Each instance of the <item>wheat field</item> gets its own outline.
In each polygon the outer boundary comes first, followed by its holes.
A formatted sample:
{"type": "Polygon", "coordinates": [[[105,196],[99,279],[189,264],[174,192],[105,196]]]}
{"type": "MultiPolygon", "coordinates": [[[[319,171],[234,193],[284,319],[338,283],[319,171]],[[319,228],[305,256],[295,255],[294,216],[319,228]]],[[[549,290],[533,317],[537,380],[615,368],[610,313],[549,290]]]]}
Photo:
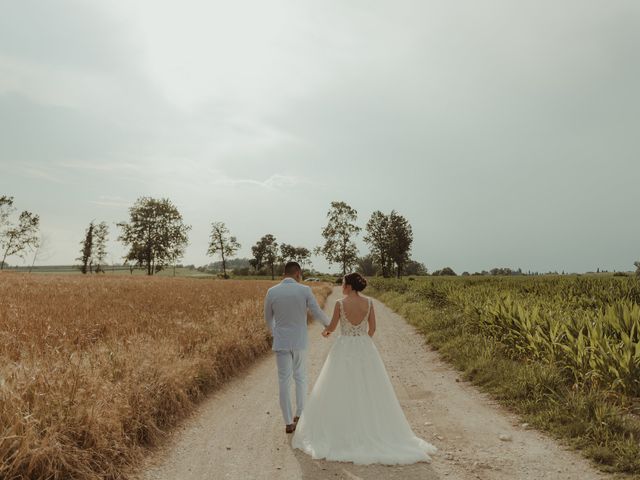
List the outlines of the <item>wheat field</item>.
{"type": "MultiPolygon", "coordinates": [[[[157,444],[167,430],[191,411],[199,399],[270,348],[269,334],[262,318],[262,301],[272,281],[219,281],[176,278],[34,276],[17,274],[2,274],[0,280],[0,479],[112,479],[125,477],[147,447],[157,444]]],[[[330,286],[322,284],[312,287],[321,304],[331,290],[330,286]]]]}

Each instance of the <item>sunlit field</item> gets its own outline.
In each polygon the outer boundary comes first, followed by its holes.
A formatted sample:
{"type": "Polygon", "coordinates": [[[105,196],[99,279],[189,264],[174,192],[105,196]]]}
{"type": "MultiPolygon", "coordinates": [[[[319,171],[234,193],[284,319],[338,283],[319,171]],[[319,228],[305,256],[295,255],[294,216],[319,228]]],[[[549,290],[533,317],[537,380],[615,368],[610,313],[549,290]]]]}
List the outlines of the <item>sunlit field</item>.
{"type": "MultiPolygon", "coordinates": [[[[262,316],[263,299],[271,281],[225,281],[129,276],[64,276],[3,273],[0,279],[0,479],[89,479],[122,478],[146,447],[156,444],[167,430],[190,411],[202,396],[269,349],[270,341],[262,316]]],[[[321,302],[331,290],[325,283],[312,287],[321,302]]]]}

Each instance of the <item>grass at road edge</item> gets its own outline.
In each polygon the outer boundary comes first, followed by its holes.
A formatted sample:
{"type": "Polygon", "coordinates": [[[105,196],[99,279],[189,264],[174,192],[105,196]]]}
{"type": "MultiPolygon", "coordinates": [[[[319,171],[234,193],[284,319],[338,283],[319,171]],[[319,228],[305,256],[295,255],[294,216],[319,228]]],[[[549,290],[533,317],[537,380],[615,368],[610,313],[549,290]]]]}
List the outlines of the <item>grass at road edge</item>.
{"type": "Polygon", "coordinates": [[[640,422],[627,414],[601,392],[575,390],[567,387],[557,365],[534,362],[525,363],[512,360],[503,352],[504,346],[495,340],[473,332],[463,312],[454,305],[443,302],[434,303],[428,299],[416,300],[407,295],[395,292],[382,292],[372,288],[368,293],[377,298],[403,317],[423,334],[427,343],[439,352],[442,358],[461,372],[463,377],[491,395],[511,410],[522,416],[523,421],[550,434],[582,452],[587,457],[591,459],[604,471],[624,474],[624,478],[640,478],[640,422]]]}

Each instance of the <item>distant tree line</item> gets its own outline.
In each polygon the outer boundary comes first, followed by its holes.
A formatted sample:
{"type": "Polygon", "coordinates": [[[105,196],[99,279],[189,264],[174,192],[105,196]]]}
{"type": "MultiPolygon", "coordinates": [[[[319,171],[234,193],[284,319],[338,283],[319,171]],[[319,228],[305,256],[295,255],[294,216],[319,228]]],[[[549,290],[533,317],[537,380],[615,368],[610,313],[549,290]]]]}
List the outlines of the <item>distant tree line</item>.
{"type": "MultiPolygon", "coordinates": [[[[410,259],[413,234],[409,221],[394,210],[387,214],[378,211],[374,212],[366,226],[367,234],[364,239],[372,251],[364,257],[359,257],[355,239],[362,229],[357,224],[357,211],[344,202],[331,202],[327,217],[327,223],[321,232],[324,242],[314,249],[278,241],[273,234],[268,233],[259,238],[251,248],[252,256],[249,260],[249,267],[238,267],[234,265],[235,269],[250,267],[255,275],[270,274],[271,279],[280,274],[287,261],[296,261],[306,268],[311,267],[311,257],[313,253],[324,256],[329,263],[340,265],[343,275],[357,266],[365,270],[365,274],[380,274],[384,276],[400,276],[407,273],[419,275],[427,273],[426,266],[410,259]]],[[[179,210],[166,198],[158,199],[141,196],[129,210],[129,220],[116,223],[121,231],[118,238],[127,248],[124,263],[132,268],[144,268],[148,275],[152,275],[171,265],[175,266],[183,256],[188,243],[188,236],[191,226],[185,224],[179,210]]],[[[101,272],[106,254],[106,240],[108,236],[108,228],[105,222],[91,221],[80,245],[79,268],[84,273],[101,272]]],[[[207,255],[219,258],[223,278],[228,278],[228,264],[242,246],[223,221],[212,221],[207,255]]]]}
{"type": "Polygon", "coordinates": [[[300,246],[295,246],[285,243],[278,244],[276,237],[272,234],[266,234],[259,239],[251,248],[253,257],[249,261],[251,266],[256,274],[264,273],[265,270],[269,272],[272,279],[283,272],[285,264],[290,261],[297,261],[304,268],[311,265],[311,252],[308,248],[300,246]]]}
{"type": "MultiPolygon", "coordinates": [[[[425,265],[412,259],[410,255],[413,242],[413,232],[409,221],[393,209],[389,214],[374,210],[365,226],[364,241],[370,249],[364,256],[359,256],[355,239],[363,229],[357,224],[358,214],[354,208],[342,201],[333,201],[327,214],[327,223],[320,232],[324,240],[321,245],[313,249],[278,241],[274,234],[268,233],[259,238],[251,248],[252,257],[239,263],[233,258],[241,247],[236,237],[232,235],[225,223],[220,221],[212,222],[209,246],[206,254],[221,259],[213,264],[215,269],[221,269],[223,277],[228,278],[228,267],[237,273],[274,276],[282,274],[285,263],[291,260],[299,262],[303,268],[311,268],[311,253],[323,256],[331,264],[338,264],[343,274],[355,268],[365,275],[380,275],[386,277],[409,275],[428,275],[425,265]]],[[[142,196],[130,209],[130,221],[117,224],[123,231],[118,238],[130,248],[124,262],[132,268],[146,268],[148,274],[152,275],[169,265],[175,265],[184,254],[191,226],[185,225],[177,208],[167,199],[155,199],[142,196]]],[[[98,272],[105,257],[104,240],[108,232],[104,221],[96,225],[92,222],[87,230],[80,259],[84,271],[91,271],[94,261],[98,272]],[[98,237],[92,243],[91,236],[98,237]]],[[[525,275],[521,268],[495,267],[488,271],[484,270],[472,273],[462,272],[463,276],[478,276],[482,275],[501,276],[525,275]]],[[[449,266],[432,272],[432,276],[457,276],[456,272],[449,266]]],[[[634,263],[637,274],[640,278],[640,261],[634,263]]],[[[526,275],[540,275],[530,271],[526,275]]]]}
{"type": "MultiPolygon", "coordinates": [[[[479,272],[469,273],[468,271],[464,271],[460,276],[499,276],[520,275],[524,275],[521,268],[515,270],[507,267],[495,267],[488,271],[483,270],[479,272]]],[[[433,276],[457,276],[457,273],[453,269],[449,267],[442,268],[444,269],[437,270],[432,273],[433,276]]]]}
{"type": "MultiPolygon", "coordinates": [[[[306,269],[311,268],[311,254],[321,255],[331,264],[339,265],[343,275],[355,268],[365,275],[380,275],[386,277],[409,275],[427,275],[428,271],[425,265],[412,259],[413,230],[409,221],[395,210],[387,214],[377,210],[372,213],[365,226],[364,241],[370,251],[360,256],[355,240],[363,228],[357,224],[358,212],[344,201],[333,201],[327,214],[327,222],[321,231],[323,243],[313,249],[278,241],[273,234],[268,233],[259,238],[251,248],[252,257],[239,263],[234,258],[241,246],[224,222],[212,221],[207,255],[220,259],[212,265],[221,268],[223,277],[228,278],[228,269],[248,274],[277,276],[281,274],[285,263],[292,260],[299,262],[306,269]]],[[[129,220],[117,223],[121,234],[117,237],[128,249],[123,261],[132,273],[135,268],[144,269],[150,276],[170,266],[176,268],[188,245],[188,234],[192,227],[185,224],[177,207],[167,198],[140,197],[129,210],[129,220]]],[[[45,238],[40,232],[40,216],[26,210],[17,215],[13,197],[4,195],[0,199],[0,270],[7,266],[6,259],[12,256],[24,257],[33,251],[33,265],[42,252],[45,238]]],[[[107,222],[89,222],[82,240],[78,268],[84,273],[101,273],[106,264],[109,230],[107,222]]],[[[464,271],[461,276],[478,275],[537,275],[541,273],[496,266],[490,270],[471,273],[464,271]]],[[[432,276],[457,276],[456,272],[449,266],[432,272],[432,276]]],[[[635,261],[636,274],[640,279],[640,261],[635,261]]],[[[626,273],[613,271],[619,276],[626,273]]],[[[596,272],[608,272],[599,268],[596,272]]],[[[546,274],[560,274],[556,271],[546,274]]]]}

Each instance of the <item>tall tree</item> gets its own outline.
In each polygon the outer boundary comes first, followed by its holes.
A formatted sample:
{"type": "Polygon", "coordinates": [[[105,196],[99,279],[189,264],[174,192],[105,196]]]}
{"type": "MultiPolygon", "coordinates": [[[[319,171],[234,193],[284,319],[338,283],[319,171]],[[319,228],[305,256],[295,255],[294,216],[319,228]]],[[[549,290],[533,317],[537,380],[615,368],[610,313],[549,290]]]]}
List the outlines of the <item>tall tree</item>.
{"type": "Polygon", "coordinates": [[[140,197],[129,210],[130,214],[130,223],[122,222],[116,224],[123,230],[118,238],[130,249],[124,258],[128,262],[134,262],[137,266],[146,267],[148,275],[152,275],[172,262],[176,262],[176,256],[182,252],[188,243],[188,236],[191,226],[184,224],[182,216],[168,198],[156,199],[149,197],[140,197]]]}
{"type": "Polygon", "coordinates": [[[14,197],[4,195],[0,197],[0,232],[4,231],[5,227],[8,225],[10,216],[12,215],[15,210],[13,206],[14,202],[14,197]]]}
{"type": "Polygon", "coordinates": [[[283,264],[289,261],[296,261],[302,266],[310,263],[311,251],[305,247],[297,246],[297,247],[292,245],[284,243],[280,245],[280,260],[283,264]]]}
{"type": "Polygon", "coordinates": [[[393,210],[389,216],[389,227],[390,247],[389,254],[395,265],[397,278],[401,277],[405,266],[410,259],[411,248],[413,241],[413,235],[412,228],[407,219],[393,210]]]}
{"type": "Polygon", "coordinates": [[[296,247],[290,244],[282,243],[280,246],[280,260],[283,264],[289,261],[297,261],[296,256],[296,247]]]}
{"type": "MultiPolygon", "coordinates": [[[[8,224],[10,216],[14,212],[15,208],[13,206],[14,201],[14,197],[10,196],[0,196],[0,235],[2,235],[5,230],[5,228],[8,224]]],[[[3,260],[0,264],[0,271],[5,267],[5,263],[3,260]]]]}
{"type": "Polygon", "coordinates": [[[94,248],[95,252],[96,272],[104,272],[103,266],[105,262],[107,255],[106,244],[108,236],[108,226],[106,222],[103,221],[94,227],[94,248]]]}
{"type": "MultiPolygon", "coordinates": [[[[0,220],[4,222],[5,227],[0,233],[0,247],[3,252],[3,257],[0,263],[0,269],[4,268],[6,258],[15,255],[23,259],[28,250],[32,250],[38,247],[39,239],[39,225],[40,221],[39,216],[27,211],[23,211],[19,216],[15,224],[9,220],[9,215],[13,211],[9,209],[6,218],[0,220]]],[[[12,208],[12,199],[8,206],[12,208]]],[[[2,199],[7,199],[7,197],[2,197],[2,199]]]]}
{"type": "Polygon", "coordinates": [[[226,271],[226,259],[233,256],[241,246],[238,242],[235,236],[231,236],[229,231],[224,222],[213,222],[210,237],[210,242],[207,254],[212,255],[220,254],[222,262],[224,278],[228,278],[226,271]]]}
{"type": "Polygon", "coordinates": [[[331,207],[327,214],[328,221],[327,225],[323,228],[322,235],[325,240],[324,244],[316,249],[317,252],[325,257],[329,263],[337,263],[341,265],[344,276],[357,261],[358,250],[353,238],[360,232],[361,228],[355,224],[357,217],[357,211],[344,202],[339,202],[335,201],[331,203],[331,207]]]}
{"type": "Polygon", "coordinates": [[[279,258],[278,253],[278,244],[275,236],[271,234],[266,234],[268,235],[263,236],[260,241],[263,245],[264,257],[264,261],[265,265],[269,267],[271,274],[272,281],[275,277],[275,266],[277,263],[279,258]]]}
{"type": "Polygon", "coordinates": [[[257,241],[255,245],[251,247],[252,251],[253,257],[250,261],[251,266],[252,265],[256,272],[260,271],[264,265],[264,259],[266,251],[265,235],[259,240],[257,241]]]}
{"type": "Polygon", "coordinates": [[[80,243],[82,247],[80,255],[77,259],[81,262],[80,269],[83,274],[86,274],[88,272],[92,272],[93,255],[94,237],[94,232],[95,226],[93,221],[91,221],[85,232],[85,237],[80,243]]]}
{"type": "Polygon", "coordinates": [[[367,232],[363,240],[369,245],[371,254],[373,260],[381,269],[383,277],[388,278],[391,274],[391,269],[392,261],[390,256],[391,240],[389,233],[389,217],[379,210],[372,213],[372,214],[365,228],[367,232]]]}
{"type": "Polygon", "coordinates": [[[298,246],[295,252],[296,257],[296,261],[303,267],[307,266],[311,267],[311,256],[312,252],[308,249],[304,247],[298,246]]]}
{"type": "Polygon", "coordinates": [[[373,213],[366,227],[367,234],[364,239],[370,247],[371,254],[375,262],[381,268],[383,276],[388,277],[392,275],[395,266],[396,275],[400,278],[405,267],[410,260],[410,254],[413,237],[412,229],[407,219],[393,210],[388,216],[379,211],[373,213]]]}

